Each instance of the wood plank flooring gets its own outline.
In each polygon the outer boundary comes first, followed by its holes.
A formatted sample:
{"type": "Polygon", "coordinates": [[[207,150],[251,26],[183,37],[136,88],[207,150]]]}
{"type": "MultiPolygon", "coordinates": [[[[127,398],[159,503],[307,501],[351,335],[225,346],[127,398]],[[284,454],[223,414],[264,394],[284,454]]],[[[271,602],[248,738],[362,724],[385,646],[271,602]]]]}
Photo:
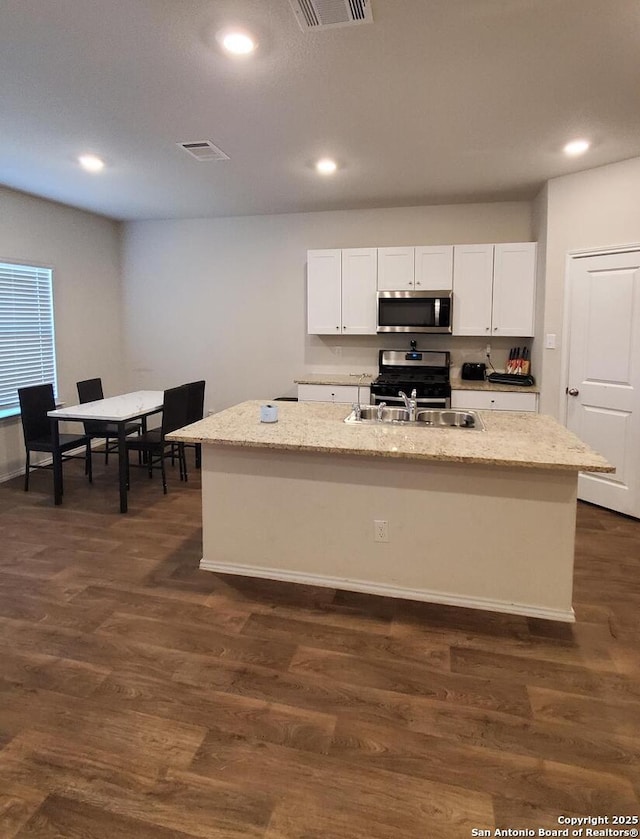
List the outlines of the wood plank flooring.
{"type": "Polygon", "coordinates": [[[201,572],[200,483],[192,461],[187,485],[170,469],[168,495],[142,471],[133,470],[129,514],[118,514],[116,461],[106,468],[96,455],[94,486],[87,485],[78,463],[65,463],[65,504],[53,507],[50,473],[34,472],[31,492],[23,493],[21,478],[0,485],[0,839],[111,839],[115,836],[161,839],[399,839],[469,837],[473,830],[559,828],[558,816],[638,814],[640,805],[640,522],[588,505],[579,506],[574,602],[578,623],[570,625],[201,572]]]}

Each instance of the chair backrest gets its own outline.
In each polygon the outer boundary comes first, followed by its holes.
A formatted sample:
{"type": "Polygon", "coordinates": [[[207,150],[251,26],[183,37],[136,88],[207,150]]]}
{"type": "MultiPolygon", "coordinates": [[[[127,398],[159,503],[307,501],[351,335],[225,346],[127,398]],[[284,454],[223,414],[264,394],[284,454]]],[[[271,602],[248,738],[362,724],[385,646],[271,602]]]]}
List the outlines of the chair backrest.
{"type": "Polygon", "coordinates": [[[18,393],[23,431],[26,445],[33,441],[51,438],[51,422],[46,412],[56,409],[53,385],[50,383],[17,389],[18,393]]]}
{"type": "Polygon", "coordinates": [[[77,390],[80,403],[86,403],[101,400],[104,398],[101,378],[94,378],[77,382],[77,390]]]}
{"type": "MultiPolygon", "coordinates": [[[[94,402],[104,398],[101,378],[94,378],[77,382],[77,390],[80,403],[94,402]]],[[[104,433],[104,424],[99,421],[84,421],[84,430],[86,435],[95,436],[99,436],[104,433]]]]}
{"type": "Polygon", "coordinates": [[[164,391],[163,402],[163,408],[161,434],[163,438],[167,434],[188,424],[188,396],[189,390],[187,385],[182,385],[164,391]]]}
{"type": "Polygon", "coordinates": [[[187,425],[196,422],[202,419],[204,414],[204,408],[205,380],[199,380],[187,384],[188,392],[188,400],[187,425]]]}

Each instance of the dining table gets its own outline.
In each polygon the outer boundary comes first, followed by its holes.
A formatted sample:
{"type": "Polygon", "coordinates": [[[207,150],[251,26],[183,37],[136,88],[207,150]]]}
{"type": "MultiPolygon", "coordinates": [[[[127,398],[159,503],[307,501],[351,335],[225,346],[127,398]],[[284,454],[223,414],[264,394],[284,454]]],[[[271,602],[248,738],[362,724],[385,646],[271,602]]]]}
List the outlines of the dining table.
{"type": "Polygon", "coordinates": [[[163,410],[164,392],[144,390],[132,392],[68,407],[58,408],[47,413],[51,421],[53,448],[54,501],[56,505],[62,504],[63,486],[62,454],[59,450],[59,423],[63,421],[75,422],[92,421],[116,423],[118,432],[119,488],[121,514],[128,511],[127,497],[128,487],[128,459],[125,428],[128,422],[139,419],[143,422],[143,432],[146,428],[146,418],[163,410]]]}

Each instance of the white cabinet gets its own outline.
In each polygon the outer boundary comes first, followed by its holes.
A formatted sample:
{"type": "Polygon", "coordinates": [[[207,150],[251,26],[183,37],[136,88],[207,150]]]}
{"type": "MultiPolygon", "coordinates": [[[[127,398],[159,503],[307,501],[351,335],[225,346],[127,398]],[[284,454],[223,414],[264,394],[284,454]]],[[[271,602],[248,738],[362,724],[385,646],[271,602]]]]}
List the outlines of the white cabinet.
{"type": "Polygon", "coordinates": [[[382,291],[391,290],[413,290],[415,285],[414,270],[414,247],[386,247],[377,249],[378,273],[377,288],[382,291]]]}
{"type": "Polygon", "coordinates": [[[454,247],[453,289],[454,293],[453,316],[453,335],[529,337],[534,335],[536,243],[516,243],[489,245],[463,245],[454,247]]]}
{"type": "MultiPolygon", "coordinates": [[[[347,403],[352,404],[358,402],[358,389],[357,385],[332,385],[298,384],[298,399],[302,402],[324,402],[347,403]]],[[[360,400],[361,404],[370,404],[370,386],[366,385],[362,385],[359,390],[360,400]]]]}
{"type": "Polygon", "coordinates": [[[489,410],[537,412],[537,393],[502,392],[498,391],[481,391],[453,390],[451,397],[451,407],[457,409],[489,410]]]}
{"type": "Polygon", "coordinates": [[[331,250],[312,250],[307,252],[307,300],[308,334],[341,334],[342,312],[341,249],[335,249],[331,250]]]}
{"type": "Polygon", "coordinates": [[[536,243],[443,246],[310,250],[307,255],[308,317],[308,333],[317,335],[376,334],[377,310],[376,290],[453,290],[453,334],[461,336],[531,337],[534,333],[536,243]]]}
{"type": "Polygon", "coordinates": [[[376,292],[377,270],[376,248],[342,249],[342,334],[376,334],[377,328],[377,301],[376,292]]]}
{"type": "Polygon", "coordinates": [[[453,295],[453,335],[491,335],[491,320],[493,277],[493,245],[492,244],[454,246],[453,295]]]}
{"type": "Polygon", "coordinates": [[[375,248],[359,249],[343,249],[312,250],[307,252],[307,301],[308,333],[321,335],[360,334],[376,334],[376,287],[377,265],[375,248]]]}
{"type": "Polygon", "coordinates": [[[499,336],[525,337],[534,335],[535,282],[536,270],[536,243],[520,243],[518,244],[495,244],[494,256],[492,319],[492,334],[499,336]]]}
{"type": "Polygon", "coordinates": [[[449,245],[441,246],[421,246],[415,248],[415,290],[451,290],[453,285],[453,246],[449,245]]]}
{"type": "Polygon", "coordinates": [[[403,290],[448,290],[452,289],[453,273],[453,246],[417,246],[415,247],[393,247],[377,249],[378,265],[378,290],[384,291],[403,290]]]}

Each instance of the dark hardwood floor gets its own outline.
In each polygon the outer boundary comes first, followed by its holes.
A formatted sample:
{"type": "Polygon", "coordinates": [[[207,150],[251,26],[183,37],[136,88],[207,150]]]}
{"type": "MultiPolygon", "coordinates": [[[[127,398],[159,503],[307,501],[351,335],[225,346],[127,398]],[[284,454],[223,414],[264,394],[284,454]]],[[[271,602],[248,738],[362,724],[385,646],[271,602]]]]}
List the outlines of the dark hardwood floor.
{"type": "Polygon", "coordinates": [[[0,485],[0,837],[84,839],[263,837],[267,839],[410,839],[470,837],[473,829],[559,827],[558,816],[638,814],[640,806],[640,523],[589,505],[579,506],[575,584],[576,625],[570,625],[201,572],[200,483],[191,455],[188,485],[170,469],[168,495],[163,496],[159,478],[133,470],[129,515],[118,514],[116,459],[107,469],[96,455],[94,486],[87,485],[78,462],[66,463],[64,506],[53,507],[50,472],[34,472],[31,493],[22,492],[22,478],[0,485]]]}

